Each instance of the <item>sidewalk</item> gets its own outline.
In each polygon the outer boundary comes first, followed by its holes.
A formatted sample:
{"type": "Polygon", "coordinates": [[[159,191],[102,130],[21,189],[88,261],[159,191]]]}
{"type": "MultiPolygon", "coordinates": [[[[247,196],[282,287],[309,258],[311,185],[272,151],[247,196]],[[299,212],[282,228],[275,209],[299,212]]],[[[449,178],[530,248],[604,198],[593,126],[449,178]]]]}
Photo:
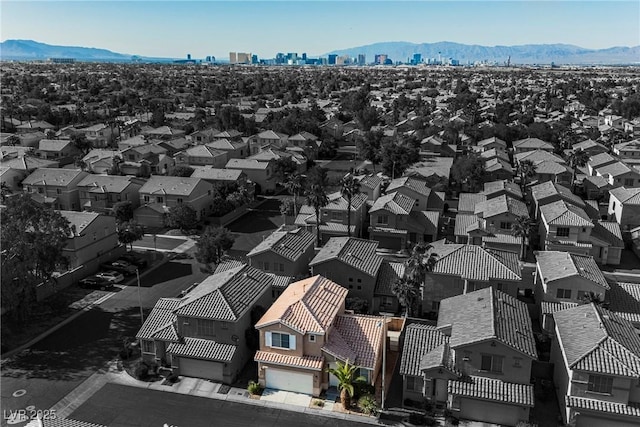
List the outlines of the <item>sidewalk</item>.
{"type": "Polygon", "coordinates": [[[265,399],[255,399],[250,397],[245,389],[223,386],[222,384],[196,378],[180,377],[180,381],[172,385],[162,385],[162,381],[150,382],[139,381],[131,377],[126,371],[118,369],[118,361],[111,361],[106,371],[102,370],[95,373],[50,409],[56,413],[59,418],[67,418],[79,407],[90,398],[107,383],[111,383],[154,390],[228,401],[250,405],[303,413],[375,425],[382,425],[377,418],[332,411],[332,407],[322,408],[315,408],[265,399]]]}

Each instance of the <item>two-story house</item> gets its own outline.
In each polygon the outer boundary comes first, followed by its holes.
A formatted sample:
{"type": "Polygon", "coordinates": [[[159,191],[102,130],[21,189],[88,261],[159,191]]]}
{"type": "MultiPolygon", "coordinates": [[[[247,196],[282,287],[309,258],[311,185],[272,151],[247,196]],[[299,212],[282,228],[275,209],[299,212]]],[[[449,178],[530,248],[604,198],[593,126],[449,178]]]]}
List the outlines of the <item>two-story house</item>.
{"type": "Polygon", "coordinates": [[[602,144],[597,142],[589,139],[573,144],[572,149],[574,152],[583,151],[587,153],[590,156],[608,152],[608,148],[602,144]]]}
{"type": "Polygon", "coordinates": [[[196,131],[187,136],[187,139],[198,145],[206,144],[214,140],[213,136],[221,132],[220,130],[213,128],[209,128],[196,131]]]}
{"type": "Polygon", "coordinates": [[[415,204],[413,210],[442,212],[444,204],[445,193],[433,191],[428,185],[427,181],[419,176],[406,176],[392,180],[386,190],[387,195],[396,192],[415,200],[415,204]]]}
{"type": "Polygon", "coordinates": [[[77,129],[77,132],[84,134],[86,136],[87,140],[91,141],[94,147],[105,147],[110,140],[112,139],[113,135],[113,128],[102,123],[84,128],[77,129]]]}
{"type": "Polygon", "coordinates": [[[117,150],[98,149],[92,149],[81,159],[84,163],[84,167],[86,170],[96,174],[105,174],[112,170],[114,162],[114,158],[117,157],[122,158],[117,150]]]}
{"type": "Polygon", "coordinates": [[[382,364],[382,347],[386,333],[386,326],[383,317],[355,315],[345,313],[345,302],[348,290],[321,276],[315,276],[290,284],[287,288],[255,325],[260,335],[260,348],[254,358],[258,365],[258,381],[262,387],[290,391],[318,396],[325,390],[338,384],[337,379],[328,373],[328,368],[335,367],[337,361],[348,362],[359,367],[358,374],[364,377],[369,384],[375,384],[382,364]]]}
{"type": "Polygon", "coordinates": [[[260,161],[256,160],[231,158],[227,163],[225,167],[228,169],[240,170],[244,172],[247,176],[256,186],[256,194],[260,194],[266,191],[274,191],[276,188],[277,180],[274,173],[275,165],[275,161],[260,161]]]}
{"type": "Polygon", "coordinates": [[[273,277],[246,265],[241,265],[207,277],[183,298],[160,298],[136,336],[140,342],[143,359],[157,362],[184,376],[202,378],[230,384],[235,380],[257,347],[257,340],[252,326],[272,301],[271,292],[273,277]]]}
{"type": "Polygon", "coordinates": [[[619,187],[609,191],[609,196],[608,214],[610,219],[615,220],[620,225],[621,229],[625,232],[640,226],[640,188],[632,188],[619,187]]]}
{"type": "Polygon", "coordinates": [[[401,361],[400,372],[403,377],[403,397],[420,401],[427,399],[433,402],[446,402],[448,407],[459,418],[503,425],[515,426],[521,421],[527,421],[534,402],[533,387],[530,383],[531,367],[537,355],[532,325],[526,304],[494,288],[490,287],[442,301],[436,326],[425,324],[412,324],[407,327],[401,361]]]}
{"type": "Polygon", "coordinates": [[[563,423],[571,424],[580,427],[627,427],[640,425],[640,338],[632,323],[612,312],[596,304],[590,303],[560,311],[554,314],[555,324],[550,359],[554,367],[553,377],[563,423]]]}
{"type": "Polygon", "coordinates": [[[597,175],[597,169],[601,168],[614,163],[618,162],[618,159],[609,154],[610,153],[604,152],[606,153],[602,153],[594,155],[590,158],[587,164],[587,168],[590,175],[595,176],[597,175]]]}
{"type": "Polygon", "coordinates": [[[615,154],[623,159],[640,159],[640,140],[634,139],[635,140],[619,143],[614,145],[613,150],[615,154]]]}
{"type": "Polygon", "coordinates": [[[32,199],[39,203],[53,206],[53,209],[81,211],[78,185],[89,173],[76,169],[39,168],[35,170],[22,181],[23,190],[31,195],[32,199]]]}
{"type": "Polygon", "coordinates": [[[304,277],[308,276],[309,270],[309,264],[314,256],[315,235],[302,229],[297,228],[293,230],[279,229],[275,231],[261,242],[248,253],[247,256],[250,265],[263,271],[284,276],[297,277],[304,277]]]}
{"type": "Polygon", "coordinates": [[[537,138],[533,138],[529,137],[524,139],[513,141],[513,148],[515,153],[520,153],[530,151],[541,150],[551,152],[554,150],[554,145],[550,143],[537,138]]]}
{"type": "Polygon", "coordinates": [[[559,184],[551,182],[546,182],[531,186],[532,214],[535,219],[539,218],[541,206],[555,202],[562,201],[585,210],[587,207],[583,199],[571,192],[569,188],[559,184]]]}
{"type": "Polygon", "coordinates": [[[226,152],[212,148],[207,144],[203,145],[197,145],[188,148],[175,154],[174,157],[176,165],[198,166],[209,165],[216,168],[223,168],[226,164],[228,160],[226,152]]]}
{"type": "Polygon", "coordinates": [[[139,190],[140,206],[134,212],[134,217],[139,224],[148,227],[164,227],[164,215],[174,206],[185,204],[195,211],[197,219],[200,220],[213,210],[213,184],[199,178],[163,176],[151,176],[139,190]]]}
{"type": "Polygon", "coordinates": [[[380,197],[381,193],[381,188],[383,180],[381,176],[375,175],[362,175],[353,177],[360,182],[360,191],[367,195],[367,202],[374,202],[380,197]]]}
{"type": "Polygon", "coordinates": [[[596,174],[605,178],[613,188],[623,186],[627,188],[640,188],[640,172],[636,169],[622,162],[618,161],[618,162],[607,165],[596,169],[596,174]]]}
{"type": "Polygon", "coordinates": [[[218,150],[223,151],[227,154],[227,159],[241,159],[245,158],[250,155],[249,145],[247,141],[241,140],[232,140],[225,138],[214,138],[212,141],[207,143],[210,148],[218,150]]]}
{"type": "Polygon", "coordinates": [[[61,167],[65,165],[73,163],[76,156],[80,155],[81,151],[69,140],[58,140],[44,139],[39,141],[38,146],[35,152],[36,155],[44,159],[53,160],[57,161],[61,167]]]}
{"type": "Polygon", "coordinates": [[[592,249],[591,233],[594,226],[592,221],[583,209],[577,206],[567,203],[563,200],[558,201],[546,204],[540,207],[540,218],[538,232],[540,239],[540,247],[548,251],[559,250],[588,255],[592,249]]]}
{"type": "Polygon", "coordinates": [[[131,176],[101,175],[92,174],[85,177],[78,185],[80,204],[83,210],[96,212],[106,214],[110,214],[115,203],[122,202],[130,202],[133,209],[136,209],[140,204],[139,191],[145,181],[131,176]]]}
{"type": "Polygon", "coordinates": [[[67,258],[70,269],[82,266],[86,267],[87,271],[96,271],[101,263],[115,259],[125,251],[124,247],[119,244],[116,228],[116,221],[114,217],[91,212],[80,212],[61,210],[60,214],[70,222],[71,234],[67,239],[62,251],[63,256],[67,258]]]}
{"type": "Polygon", "coordinates": [[[500,152],[507,152],[507,146],[506,142],[494,136],[494,137],[487,138],[477,142],[476,146],[480,147],[481,151],[484,152],[494,149],[500,152]]]}

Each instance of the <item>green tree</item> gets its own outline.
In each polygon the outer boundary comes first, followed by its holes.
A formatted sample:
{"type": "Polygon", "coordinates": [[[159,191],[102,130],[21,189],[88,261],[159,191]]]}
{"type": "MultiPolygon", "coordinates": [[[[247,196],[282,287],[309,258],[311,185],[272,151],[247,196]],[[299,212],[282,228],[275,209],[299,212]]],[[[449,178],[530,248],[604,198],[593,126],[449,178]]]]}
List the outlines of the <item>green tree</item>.
{"type": "Polygon", "coordinates": [[[285,186],[288,191],[293,197],[293,215],[297,217],[298,199],[300,193],[304,187],[305,181],[304,183],[305,177],[298,173],[294,173],[289,176],[285,182],[285,186]]]}
{"type": "Polygon", "coordinates": [[[432,245],[421,241],[413,246],[410,256],[406,262],[406,266],[409,278],[417,283],[424,283],[427,272],[432,272],[436,264],[438,255],[432,251],[433,247],[432,245]]]}
{"type": "Polygon", "coordinates": [[[293,175],[297,170],[297,166],[291,157],[281,157],[275,161],[274,166],[274,174],[277,179],[278,183],[283,183],[287,181],[289,176],[293,175]]]}
{"type": "Polygon", "coordinates": [[[165,123],[165,115],[162,107],[159,107],[155,108],[152,114],[151,121],[151,125],[155,128],[162,127],[165,123]]]}
{"type": "Polygon", "coordinates": [[[87,138],[85,134],[79,132],[71,135],[70,140],[73,146],[80,150],[83,156],[87,154],[92,148],[92,143],[87,138]]]}
{"type": "Polygon", "coordinates": [[[21,144],[21,140],[18,136],[14,134],[9,136],[6,141],[7,145],[14,146],[22,145],[21,144]]]}
{"type": "Polygon", "coordinates": [[[144,231],[142,226],[138,225],[136,221],[131,220],[120,223],[117,228],[118,239],[122,244],[126,245],[130,245],[130,250],[133,250],[133,242],[140,240],[144,235],[144,231]]]}
{"type": "Polygon", "coordinates": [[[193,174],[194,170],[192,167],[183,165],[179,165],[174,168],[171,174],[171,176],[182,177],[189,177],[193,174]]]}
{"type": "Polygon", "coordinates": [[[120,223],[130,221],[132,218],[133,220],[134,212],[131,201],[122,201],[114,204],[112,208],[112,212],[115,217],[117,222],[120,223]]]}
{"type": "Polygon", "coordinates": [[[531,160],[524,160],[519,163],[518,168],[518,172],[520,179],[520,183],[522,194],[526,194],[526,189],[529,179],[535,176],[537,167],[531,160]]]}
{"type": "Polygon", "coordinates": [[[484,165],[484,161],[476,152],[457,158],[454,162],[451,169],[451,178],[459,185],[467,184],[469,191],[473,192],[477,192],[480,188],[483,182],[483,178],[485,173],[484,165]]]}
{"type": "Polygon", "coordinates": [[[382,145],[381,159],[381,165],[385,173],[393,179],[398,176],[402,176],[408,167],[419,160],[419,150],[415,147],[406,143],[400,144],[396,144],[392,142],[387,142],[382,145]]]}
{"type": "Polygon", "coordinates": [[[306,192],[307,204],[313,207],[315,212],[316,218],[316,243],[319,248],[321,245],[320,229],[321,219],[320,211],[322,207],[326,206],[329,202],[324,186],[322,186],[319,184],[311,184],[308,188],[306,192]]]}
{"type": "Polygon", "coordinates": [[[356,142],[359,156],[360,157],[371,162],[374,170],[377,164],[380,164],[382,160],[381,146],[383,135],[383,131],[370,131],[365,133],[363,137],[358,138],[356,142]]]}
{"type": "Polygon", "coordinates": [[[177,228],[184,232],[195,228],[198,223],[197,215],[196,211],[186,204],[179,204],[170,208],[165,217],[165,225],[172,228],[177,228]]]}
{"type": "Polygon", "coordinates": [[[346,198],[348,205],[347,207],[348,237],[351,237],[351,213],[352,203],[353,197],[361,193],[360,188],[361,186],[360,181],[354,178],[353,174],[350,173],[341,179],[340,183],[341,187],[341,192],[342,196],[346,198]]]}
{"type": "Polygon", "coordinates": [[[9,310],[14,319],[25,320],[29,313],[29,306],[35,299],[35,288],[39,283],[51,280],[53,272],[60,268],[67,268],[68,261],[63,254],[63,249],[72,233],[72,228],[67,220],[59,212],[35,203],[27,193],[7,198],[5,207],[0,213],[2,258],[1,269],[2,274],[1,295],[2,306],[9,310]]]}
{"type": "Polygon", "coordinates": [[[344,409],[347,410],[351,407],[351,399],[354,395],[356,383],[363,383],[367,380],[362,376],[356,376],[359,370],[358,366],[350,364],[348,359],[346,362],[337,361],[337,368],[328,368],[328,372],[336,377],[338,384],[337,388],[340,390],[340,398],[344,409]]]}
{"type": "Polygon", "coordinates": [[[575,183],[577,171],[577,168],[586,166],[589,160],[589,156],[583,149],[578,151],[572,151],[569,155],[567,159],[568,165],[572,170],[571,190],[574,191],[575,187],[575,183]]]}
{"type": "Polygon", "coordinates": [[[198,262],[205,264],[218,263],[226,251],[232,248],[235,238],[229,230],[223,227],[217,227],[208,226],[203,233],[196,241],[196,251],[195,256],[198,262]]]}
{"type": "Polygon", "coordinates": [[[511,224],[511,229],[515,237],[521,237],[521,259],[525,259],[527,254],[527,250],[526,241],[528,240],[533,227],[533,224],[531,220],[528,216],[518,216],[515,222],[511,224]]]}
{"type": "Polygon", "coordinates": [[[391,290],[394,296],[398,299],[399,303],[404,309],[404,316],[405,318],[413,315],[413,306],[414,308],[420,294],[420,284],[406,276],[405,277],[399,278],[392,284],[391,290]]]}

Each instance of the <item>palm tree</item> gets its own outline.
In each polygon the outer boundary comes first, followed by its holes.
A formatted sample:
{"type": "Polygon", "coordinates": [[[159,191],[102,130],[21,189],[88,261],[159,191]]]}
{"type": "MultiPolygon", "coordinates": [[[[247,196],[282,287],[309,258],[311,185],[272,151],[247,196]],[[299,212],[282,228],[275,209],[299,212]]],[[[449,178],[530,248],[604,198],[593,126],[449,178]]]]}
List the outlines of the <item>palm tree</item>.
{"type": "Polygon", "coordinates": [[[296,172],[297,173],[290,174],[284,184],[287,189],[289,193],[293,195],[294,207],[294,217],[298,216],[297,215],[297,199],[300,191],[303,187],[304,176],[296,172]]]}
{"type": "Polygon", "coordinates": [[[525,259],[527,254],[526,247],[525,243],[528,239],[532,229],[533,224],[531,220],[528,216],[518,216],[513,224],[512,223],[511,229],[515,237],[521,237],[521,259],[525,259]]]}
{"type": "Polygon", "coordinates": [[[589,160],[589,156],[583,149],[578,151],[574,151],[570,153],[567,160],[569,165],[572,169],[572,173],[571,188],[572,192],[574,191],[576,176],[576,170],[578,167],[582,167],[586,166],[589,160]]]}
{"type": "Polygon", "coordinates": [[[426,273],[432,271],[436,264],[438,255],[436,253],[430,252],[434,247],[430,244],[422,242],[413,246],[411,254],[406,262],[406,266],[409,273],[409,278],[416,283],[424,283],[426,273]]]}
{"type": "Polygon", "coordinates": [[[520,177],[520,181],[521,189],[523,196],[526,192],[526,188],[529,178],[535,176],[536,172],[536,165],[530,160],[524,160],[519,163],[518,169],[520,177]]]}
{"type": "Polygon", "coordinates": [[[321,243],[320,232],[319,226],[321,222],[320,209],[325,206],[329,203],[324,187],[318,184],[313,184],[309,186],[306,192],[307,204],[314,207],[316,218],[317,246],[319,247],[321,243]]]}
{"type": "Polygon", "coordinates": [[[367,380],[362,376],[356,376],[359,369],[359,367],[355,365],[351,365],[348,360],[344,363],[337,360],[337,368],[329,368],[328,372],[336,377],[338,381],[338,390],[340,390],[340,397],[342,405],[345,410],[349,409],[351,405],[351,397],[353,397],[355,390],[354,385],[357,383],[363,383],[367,380]]]}
{"type": "Polygon", "coordinates": [[[392,285],[391,290],[398,300],[400,304],[404,309],[404,317],[406,318],[412,315],[413,308],[419,295],[420,288],[419,283],[405,276],[396,280],[392,285]]]}
{"type": "Polygon", "coordinates": [[[340,182],[341,186],[341,192],[342,196],[346,198],[348,203],[347,215],[348,229],[348,237],[351,237],[351,213],[352,201],[353,197],[360,193],[360,181],[354,178],[353,174],[349,173],[349,174],[342,178],[340,182]]]}

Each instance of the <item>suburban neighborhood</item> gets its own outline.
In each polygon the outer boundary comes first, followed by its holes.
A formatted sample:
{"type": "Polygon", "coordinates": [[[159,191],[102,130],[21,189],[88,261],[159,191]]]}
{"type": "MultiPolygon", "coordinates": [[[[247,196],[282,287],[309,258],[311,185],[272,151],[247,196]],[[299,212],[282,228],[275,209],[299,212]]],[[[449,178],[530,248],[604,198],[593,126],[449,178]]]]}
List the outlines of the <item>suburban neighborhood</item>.
{"type": "Polygon", "coordinates": [[[310,66],[20,62],[2,62],[0,174],[2,189],[2,425],[86,426],[151,425],[145,414],[158,425],[212,425],[211,416],[245,425],[276,425],[350,425],[587,426],[640,426],[640,74],[635,67],[455,67],[451,65],[310,66]]]}

